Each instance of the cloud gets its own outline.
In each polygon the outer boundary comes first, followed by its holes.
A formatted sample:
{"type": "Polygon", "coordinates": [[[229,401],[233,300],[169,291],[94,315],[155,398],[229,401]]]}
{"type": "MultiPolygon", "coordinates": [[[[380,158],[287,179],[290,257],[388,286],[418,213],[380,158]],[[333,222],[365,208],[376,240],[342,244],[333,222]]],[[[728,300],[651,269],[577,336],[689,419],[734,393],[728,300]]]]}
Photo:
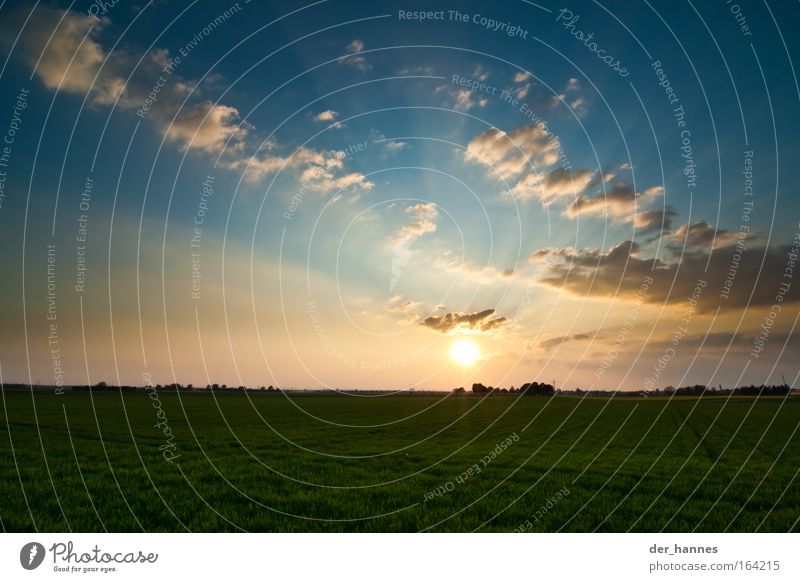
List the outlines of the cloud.
{"type": "Polygon", "coordinates": [[[507,322],[507,318],[502,316],[494,317],[495,309],[487,309],[479,312],[469,313],[450,312],[440,316],[431,316],[422,321],[420,325],[444,334],[461,333],[484,333],[502,326],[507,322]]]}
{"type": "MultiPolygon", "coordinates": [[[[22,55],[31,66],[38,64],[35,72],[47,88],[53,90],[58,89],[73,93],[84,94],[92,90],[94,98],[106,102],[119,90],[116,75],[107,72],[103,78],[98,80],[93,90],[92,86],[107,56],[102,47],[95,39],[102,26],[97,20],[87,14],[42,6],[35,9],[19,41],[22,55]]],[[[21,28],[30,6],[19,8],[9,16],[4,17],[4,23],[0,27],[0,32],[5,40],[4,44],[9,44],[21,28]]]]}
{"type": "Polygon", "coordinates": [[[457,111],[468,111],[476,106],[485,107],[488,103],[488,99],[482,96],[474,99],[474,93],[471,91],[466,89],[456,90],[454,95],[455,101],[454,109],[457,111]]]}
{"type": "Polygon", "coordinates": [[[361,71],[367,71],[373,68],[372,66],[363,55],[353,53],[361,53],[365,49],[365,45],[363,41],[359,39],[355,39],[348,44],[345,48],[345,53],[349,55],[344,57],[339,60],[339,64],[349,65],[361,71]]]}
{"type": "Polygon", "coordinates": [[[399,151],[406,148],[408,146],[408,142],[398,141],[387,141],[384,146],[388,151],[392,152],[399,151]]]}
{"type": "MultiPolygon", "coordinates": [[[[158,92],[146,114],[170,140],[178,142],[183,150],[191,146],[205,152],[217,153],[229,142],[234,151],[242,146],[241,141],[247,134],[250,126],[238,124],[239,112],[235,107],[204,101],[182,105],[193,86],[173,72],[169,50],[156,48],[141,58],[121,48],[108,54],[97,39],[108,19],[98,21],[87,14],[38,6],[20,38],[20,55],[33,66],[38,63],[35,73],[48,89],[89,96],[89,102],[95,105],[116,105],[118,109],[127,110],[141,108],[159,80],[158,92]]],[[[22,13],[22,8],[2,26],[4,35],[8,32],[5,28],[17,21],[22,13]]]]}
{"type": "Polygon", "coordinates": [[[657,197],[663,194],[663,188],[658,186],[647,189],[644,193],[637,192],[631,184],[618,183],[609,190],[592,196],[584,195],[579,196],[565,211],[565,215],[573,218],[582,214],[608,216],[621,222],[634,222],[638,206],[648,203],[657,197]]]}
{"type": "Polygon", "coordinates": [[[593,180],[594,172],[588,169],[572,170],[561,168],[557,168],[547,173],[530,173],[523,177],[512,189],[512,193],[520,199],[537,198],[546,204],[552,203],[555,199],[568,196],[575,198],[582,194],[593,180]]]}
{"type": "Polygon", "coordinates": [[[239,113],[236,108],[206,101],[198,104],[183,107],[174,121],[167,126],[166,135],[168,139],[179,142],[183,151],[191,147],[210,153],[217,153],[223,150],[226,144],[230,140],[235,144],[240,144],[247,134],[248,128],[238,125],[239,113]]]}
{"type": "MultiPolygon", "coordinates": [[[[170,60],[168,50],[155,48],[142,58],[120,48],[111,53],[105,51],[97,38],[109,21],[105,19],[99,21],[88,14],[42,6],[38,6],[31,15],[19,40],[16,53],[31,66],[36,66],[35,73],[46,88],[83,96],[88,94],[88,102],[97,105],[110,105],[116,102],[120,109],[140,108],[156,80],[170,60]]],[[[22,27],[30,7],[20,7],[6,16],[0,24],[0,42],[10,47],[10,43],[22,27]]],[[[159,100],[179,104],[191,88],[177,76],[160,88],[159,100]]]]}
{"type": "Polygon", "coordinates": [[[502,178],[507,179],[514,178],[526,170],[530,170],[535,162],[549,167],[558,160],[559,140],[539,123],[533,123],[520,126],[509,132],[493,127],[474,137],[467,145],[466,159],[495,169],[502,178]]]}
{"type": "Polygon", "coordinates": [[[347,53],[354,53],[364,51],[365,45],[363,41],[359,39],[355,39],[348,44],[345,49],[347,53]]]}
{"type": "Polygon", "coordinates": [[[472,77],[480,81],[485,81],[489,78],[490,74],[488,70],[484,66],[479,64],[475,68],[473,72],[472,77]]]}
{"type": "MultiPolygon", "coordinates": [[[[607,298],[633,298],[640,290],[644,280],[653,278],[642,301],[654,304],[687,304],[700,279],[707,283],[697,305],[700,312],[709,313],[717,309],[726,310],[748,307],[761,307],[775,305],[780,283],[785,282],[785,271],[791,248],[787,245],[778,247],[745,249],[728,247],[716,250],[709,259],[707,254],[693,253],[671,260],[640,257],[640,244],[633,241],[622,241],[607,251],[591,248],[577,250],[569,247],[561,249],[542,249],[531,254],[531,261],[547,260],[548,264],[543,267],[539,283],[582,297],[607,298]],[[730,286],[731,292],[722,293],[730,286]]],[[[784,304],[797,301],[800,297],[796,288],[791,288],[782,296],[784,304]]]]}
{"type": "MultiPolygon", "coordinates": [[[[565,104],[572,109],[574,113],[580,115],[584,113],[585,99],[576,93],[581,89],[580,83],[576,78],[571,78],[561,92],[556,94],[541,88],[531,93],[532,86],[524,86],[517,91],[524,91],[524,97],[530,95],[532,102],[532,109],[536,111],[551,111],[557,109],[560,105],[565,104]]],[[[518,98],[524,98],[518,94],[518,98]]]]}
{"type": "MultiPolygon", "coordinates": [[[[280,171],[301,170],[300,181],[309,190],[320,192],[327,192],[349,188],[363,191],[372,189],[375,185],[361,173],[353,172],[337,175],[337,171],[343,170],[344,164],[340,154],[334,150],[322,151],[302,147],[289,155],[269,155],[265,157],[254,155],[235,159],[226,163],[226,167],[233,170],[244,170],[247,182],[258,183],[268,175],[280,171]]],[[[273,144],[268,147],[269,151],[279,146],[273,144]]]]}
{"type": "Polygon", "coordinates": [[[386,304],[388,310],[394,313],[410,311],[421,304],[417,301],[414,301],[403,295],[395,294],[389,300],[386,304]]]}
{"type": "Polygon", "coordinates": [[[650,210],[640,210],[635,213],[633,217],[633,224],[639,233],[647,236],[649,235],[648,241],[656,240],[662,236],[671,232],[677,213],[671,206],[665,206],[661,208],[650,210]]]}
{"type": "Polygon", "coordinates": [[[314,116],[313,119],[318,122],[333,122],[339,116],[338,112],[329,109],[321,112],[314,116]]]}
{"type": "Polygon", "coordinates": [[[413,218],[412,222],[402,227],[397,234],[392,242],[392,256],[391,267],[390,290],[394,289],[399,279],[402,275],[412,256],[411,245],[417,238],[436,230],[439,216],[435,203],[419,203],[412,206],[405,208],[405,212],[413,218]]]}
{"type": "Polygon", "coordinates": [[[699,221],[694,223],[681,225],[674,234],[674,239],[670,244],[670,248],[676,252],[681,252],[685,244],[689,250],[700,250],[708,251],[733,245],[740,241],[751,239],[753,234],[733,232],[725,229],[716,229],[705,221],[699,221]]]}
{"type": "Polygon", "coordinates": [[[539,343],[539,347],[543,349],[549,349],[560,346],[562,344],[569,341],[582,341],[592,339],[596,335],[593,333],[586,332],[565,336],[558,336],[544,340],[539,343]]]}
{"type": "MultiPolygon", "coordinates": [[[[88,102],[95,106],[115,104],[119,110],[141,109],[147,101],[150,106],[142,117],[155,124],[168,140],[184,151],[190,148],[202,153],[217,154],[226,151],[221,165],[233,170],[247,169],[246,180],[255,182],[283,167],[309,171],[309,190],[325,191],[354,187],[361,190],[371,189],[374,185],[359,172],[343,173],[343,163],[336,152],[323,152],[302,148],[286,158],[271,152],[279,147],[274,140],[257,149],[249,143],[254,127],[240,121],[240,113],[236,107],[203,98],[203,91],[219,83],[218,77],[199,85],[184,79],[178,75],[168,49],[154,48],[142,58],[123,48],[109,53],[103,48],[98,38],[109,21],[106,17],[99,21],[85,13],[38,6],[25,26],[17,52],[32,66],[37,64],[36,75],[48,89],[88,96],[88,102]],[[269,154],[243,154],[249,149],[269,154]],[[185,98],[193,92],[195,97],[185,98]]],[[[0,43],[9,44],[7,39],[13,39],[28,15],[28,9],[20,8],[0,20],[0,43]]],[[[350,52],[363,51],[363,44],[356,40],[347,47],[350,52]]],[[[336,113],[329,110],[318,115],[320,122],[327,116],[336,117],[336,113]]]]}
{"type": "Polygon", "coordinates": [[[481,267],[462,260],[445,256],[434,261],[432,266],[435,271],[448,273],[482,285],[491,285],[506,282],[519,274],[515,268],[499,269],[489,265],[481,267]]]}
{"type": "Polygon", "coordinates": [[[468,89],[456,89],[449,85],[440,85],[435,89],[434,93],[445,93],[452,102],[448,101],[443,104],[447,107],[452,108],[456,111],[466,112],[476,107],[484,107],[490,102],[487,98],[481,94],[476,98],[476,93],[468,89]]]}
{"type": "Polygon", "coordinates": [[[527,81],[530,77],[530,76],[527,72],[523,71],[520,71],[515,74],[514,78],[514,82],[517,83],[523,83],[527,81]]]}
{"type": "MultiPolygon", "coordinates": [[[[702,355],[719,357],[722,353],[735,354],[743,354],[752,352],[754,338],[759,335],[760,330],[756,330],[750,333],[736,332],[714,332],[706,334],[693,334],[684,336],[680,342],[680,346],[688,352],[696,352],[702,355]]],[[[800,350],[800,335],[780,332],[770,333],[768,349],[781,350],[786,343],[786,348],[794,352],[800,350]]],[[[650,342],[647,346],[647,350],[661,352],[672,344],[671,338],[650,342]]]]}
{"type": "Polygon", "coordinates": [[[405,212],[413,218],[412,222],[402,227],[395,238],[394,245],[410,244],[413,240],[422,236],[436,231],[439,214],[435,203],[418,203],[405,209],[405,212]]]}

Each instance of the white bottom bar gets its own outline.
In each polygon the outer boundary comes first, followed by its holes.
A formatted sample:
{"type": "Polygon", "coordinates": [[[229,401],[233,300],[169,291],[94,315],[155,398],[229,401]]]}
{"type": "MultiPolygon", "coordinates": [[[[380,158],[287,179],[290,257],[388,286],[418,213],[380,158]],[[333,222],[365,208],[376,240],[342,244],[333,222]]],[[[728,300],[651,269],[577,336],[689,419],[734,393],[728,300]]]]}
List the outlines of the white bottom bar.
{"type": "Polygon", "coordinates": [[[275,580],[341,582],[426,582],[430,580],[454,581],[585,580],[641,581],[646,580],[800,580],[797,534],[322,534],[0,534],[0,580],[167,580],[204,581],[275,580]],[[27,570],[22,562],[29,566],[41,562],[35,569],[27,570]],[[123,563],[134,558],[145,563],[123,563]],[[41,544],[32,551],[30,543],[41,544]]]}

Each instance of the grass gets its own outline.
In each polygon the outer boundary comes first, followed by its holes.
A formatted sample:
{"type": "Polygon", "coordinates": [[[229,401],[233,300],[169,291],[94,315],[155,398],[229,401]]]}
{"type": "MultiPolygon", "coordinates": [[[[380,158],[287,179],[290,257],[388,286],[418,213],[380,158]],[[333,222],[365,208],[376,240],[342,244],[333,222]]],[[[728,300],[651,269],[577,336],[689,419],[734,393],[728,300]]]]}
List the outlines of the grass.
{"type": "Polygon", "coordinates": [[[158,393],[159,402],[173,439],[154,426],[158,419],[154,401],[145,393],[35,393],[5,390],[0,401],[0,518],[3,531],[474,531],[512,531],[523,526],[527,531],[797,531],[800,514],[800,430],[800,401],[796,398],[613,399],[561,397],[476,397],[301,395],[158,393]],[[173,443],[176,460],[166,462],[161,450],[173,443]],[[510,437],[512,443],[491,458],[496,445],[510,437]],[[541,510],[565,486],[570,493],[541,510]]]}

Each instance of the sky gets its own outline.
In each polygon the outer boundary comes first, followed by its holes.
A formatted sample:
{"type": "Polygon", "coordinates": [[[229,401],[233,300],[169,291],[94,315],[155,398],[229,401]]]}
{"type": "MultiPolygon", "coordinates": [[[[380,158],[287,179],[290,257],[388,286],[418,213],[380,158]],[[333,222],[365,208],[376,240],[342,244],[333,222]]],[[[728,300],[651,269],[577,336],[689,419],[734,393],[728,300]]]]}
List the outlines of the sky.
{"type": "Polygon", "coordinates": [[[799,346],[795,332],[799,282],[793,280],[800,225],[798,138],[800,92],[793,62],[799,41],[778,24],[797,20],[796,4],[739,2],[460,2],[443,4],[395,2],[117,2],[3,2],[0,6],[0,134],[0,240],[3,250],[0,344],[0,378],[5,383],[94,384],[190,383],[337,389],[448,390],[475,382],[507,387],[537,380],[565,388],[633,390],[666,386],[794,383],[799,346]]]}

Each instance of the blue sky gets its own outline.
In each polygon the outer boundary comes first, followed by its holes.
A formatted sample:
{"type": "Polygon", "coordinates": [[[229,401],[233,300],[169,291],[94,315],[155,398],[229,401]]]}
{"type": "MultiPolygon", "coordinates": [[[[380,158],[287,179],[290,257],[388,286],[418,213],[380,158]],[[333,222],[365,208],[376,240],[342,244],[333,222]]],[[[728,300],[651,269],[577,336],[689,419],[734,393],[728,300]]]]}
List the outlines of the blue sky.
{"type": "Polygon", "coordinates": [[[69,384],[99,381],[138,383],[145,370],[165,382],[378,388],[447,388],[476,381],[507,386],[541,378],[572,386],[636,389],[679,332],[677,349],[658,384],[778,381],[794,351],[795,288],[772,323],[767,354],[744,365],[774,301],[798,226],[797,179],[798,86],[792,64],[797,42],[775,25],[797,16],[795,6],[738,4],[739,21],[728,4],[594,3],[461,2],[457,7],[387,2],[247,3],[135,4],[121,0],[115,5],[4,2],[1,113],[16,125],[0,215],[6,266],[2,368],[5,380],[53,382],[56,366],[69,384]],[[48,343],[46,244],[54,244],[58,344],[48,343]],[[482,357],[470,367],[457,366],[447,354],[452,342],[468,336],[482,357]],[[638,309],[637,292],[648,273],[658,274],[638,309]],[[79,256],[86,256],[86,286],[76,291],[79,256]],[[600,378],[596,366],[612,351],[621,354],[600,378]],[[93,184],[89,206],[80,207],[88,177],[93,184]],[[81,215],[87,226],[86,242],[75,241],[81,215]],[[698,280],[707,282],[699,301],[690,301],[698,280]],[[425,22],[407,14],[428,11],[425,22]]]}

